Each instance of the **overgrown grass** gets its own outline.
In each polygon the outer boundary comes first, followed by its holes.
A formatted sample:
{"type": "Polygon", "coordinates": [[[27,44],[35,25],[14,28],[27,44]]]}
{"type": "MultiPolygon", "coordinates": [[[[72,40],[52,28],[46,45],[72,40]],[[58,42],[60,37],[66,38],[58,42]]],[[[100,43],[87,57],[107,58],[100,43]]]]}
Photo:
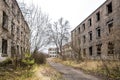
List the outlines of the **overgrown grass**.
{"type": "Polygon", "coordinates": [[[9,64],[8,66],[4,66],[0,67],[0,80],[24,80],[29,77],[32,77],[32,74],[34,74],[33,68],[30,69],[30,71],[27,67],[25,68],[21,68],[21,67],[16,69],[12,68],[9,64]]]}
{"type": "Polygon", "coordinates": [[[79,69],[83,70],[88,73],[92,73],[91,72],[95,74],[100,75],[106,76],[106,78],[110,80],[110,79],[119,80],[120,80],[120,61],[111,61],[103,60],[105,61],[99,60],[85,60],[81,62],[78,63],[78,62],[71,60],[62,61],[61,59],[56,59],[56,58],[52,60],[55,62],[59,62],[65,65],[73,67],[79,69]]]}
{"type": "Polygon", "coordinates": [[[22,68],[20,67],[15,70],[11,65],[5,66],[1,66],[0,69],[0,80],[63,80],[61,74],[59,73],[47,64],[37,65],[39,64],[35,64],[31,67],[33,68],[25,67],[27,68],[22,68]]]}
{"type": "Polygon", "coordinates": [[[36,74],[39,78],[39,80],[63,80],[62,77],[63,76],[59,73],[57,71],[47,64],[43,64],[45,65],[39,65],[41,66],[37,69],[39,69],[36,73],[36,74]]]}

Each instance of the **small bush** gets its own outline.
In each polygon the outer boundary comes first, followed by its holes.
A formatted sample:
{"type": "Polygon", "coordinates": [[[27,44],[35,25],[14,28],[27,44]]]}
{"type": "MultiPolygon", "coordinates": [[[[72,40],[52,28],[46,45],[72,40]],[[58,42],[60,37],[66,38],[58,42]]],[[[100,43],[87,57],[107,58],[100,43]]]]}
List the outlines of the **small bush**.
{"type": "Polygon", "coordinates": [[[8,58],[2,62],[0,62],[0,66],[5,66],[11,64],[12,64],[12,60],[9,58],[8,58]]]}
{"type": "Polygon", "coordinates": [[[22,60],[22,64],[25,66],[32,66],[34,63],[34,59],[33,59],[31,54],[30,53],[26,53],[25,56],[24,60],[23,58],[22,60]]]}
{"type": "Polygon", "coordinates": [[[32,57],[34,58],[35,62],[35,63],[39,64],[43,64],[46,63],[46,56],[42,53],[40,53],[36,52],[38,53],[33,53],[32,57]]]}

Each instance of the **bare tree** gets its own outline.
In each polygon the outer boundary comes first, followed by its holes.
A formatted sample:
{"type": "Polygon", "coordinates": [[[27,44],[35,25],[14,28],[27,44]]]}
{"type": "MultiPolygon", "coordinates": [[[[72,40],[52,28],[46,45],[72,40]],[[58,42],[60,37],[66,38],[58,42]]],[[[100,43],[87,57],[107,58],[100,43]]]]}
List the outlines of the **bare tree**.
{"type": "MultiPolygon", "coordinates": [[[[74,33],[74,31],[71,32],[71,47],[73,51],[74,57],[77,61],[78,61],[82,60],[83,56],[81,52],[81,45],[80,47],[81,43],[81,37],[78,33],[80,32],[80,29],[76,29],[74,33]]],[[[86,52],[85,50],[83,54],[87,54],[86,53],[86,52]]],[[[85,40],[84,39],[84,41],[85,41],[85,40]]],[[[85,56],[86,55],[84,55],[84,56],[85,56]]]]}
{"type": "Polygon", "coordinates": [[[49,27],[50,32],[49,35],[50,38],[49,38],[52,43],[54,43],[57,49],[57,53],[62,56],[63,56],[62,53],[62,47],[65,42],[68,42],[69,38],[69,32],[70,26],[68,21],[67,20],[63,20],[63,18],[60,18],[56,23],[55,21],[53,25],[49,27]]]}
{"type": "Polygon", "coordinates": [[[36,7],[32,4],[33,5],[28,6],[24,3],[23,2],[21,3],[19,2],[20,7],[26,20],[27,21],[29,26],[30,26],[30,31],[31,29],[30,33],[31,31],[30,35],[31,33],[30,43],[31,41],[31,47],[32,51],[37,50],[41,50],[46,46],[49,41],[47,33],[48,30],[47,29],[48,26],[50,26],[50,20],[48,16],[49,15],[44,14],[41,10],[40,8],[36,7]]]}

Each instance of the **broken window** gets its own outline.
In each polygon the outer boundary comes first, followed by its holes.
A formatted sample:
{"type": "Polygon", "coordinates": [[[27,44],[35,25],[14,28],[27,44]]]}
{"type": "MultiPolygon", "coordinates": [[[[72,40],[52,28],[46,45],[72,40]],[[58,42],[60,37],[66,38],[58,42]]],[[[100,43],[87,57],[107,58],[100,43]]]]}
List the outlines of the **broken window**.
{"type": "Polygon", "coordinates": [[[108,14],[111,13],[112,13],[112,2],[110,2],[107,6],[107,10],[108,14]]]}
{"type": "Polygon", "coordinates": [[[108,28],[110,34],[113,30],[113,22],[109,23],[108,24],[108,28]]]}
{"type": "Polygon", "coordinates": [[[17,38],[21,37],[20,36],[20,31],[18,27],[17,29],[17,38]]]}
{"type": "Polygon", "coordinates": [[[3,39],[2,40],[2,56],[6,56],[7,54],[7,40],[3,39]]]}
{"type": "Polygon", "coordinates": [[[97,46],[96,44],[97,50],[97,55],[100,56],[101,54],[101,48],[102,44],[98,44],[97,46]]]}
{"type": "Polygon", "coordinates": [[[17,56],[19,57],[19,45],[17,45],[17,53],[18,55],[17,56]]]}
{"type": "Polygon", "coordinates": [[[80,34],[80,26],[78,29],[78,33],[80,34]]]}
{"type": "Polygon", "coordinates": [[[89,34],[89,39],[91,42],[92,38],[92,31],[90,31],[89,34]]]}
{"type": "Polygon", "coordinates": [[[100,12],[96,13],[96,20],[99,21],[100,19],[100,12]]]}
{"type": "Polygon", "coordinates": [[[11,28],[11,33],[14,34],[14,27],[15,25],[12,21],[11,28]]]}
{"type": "Polygon", "coordinates": [[[90,47],[89,48],[89,54],[91,57],[93,53],[92,49],[92,46],[90,47]]]}
{"type": "Polygon", "coordinates": [[[114,53],[114,44],[111,42],[109,42],[108,45],[108,55],[113,55],[114,53]]]}
{"type": "Polygon", "coordinates": [[[83,49],[83,55],[85,58],[86,54],[86,49],[83,49]]]}
{"type": "Polygon", "coordinates": [[[101,29],[99,27],[96,29],[97,33],[97,38],[100,38],[101,36],[101,29]]]}
{"type": "Polygon", "coordinates": [[[83,39],[83,43],[85,43],[86,42],[86,38],[84,34],[83,39]]]}
{"type": "Polygon", "coordinates": [[[8,27],[8,17],[4,11],[3,12],[3,20],[2,27],[5,29],[9,28],[8,27]]]}
{"type": "Polygon", "coordinates": [[[92,24],[92,20],[90,19],[87,21],[89,22],[89,26],[93,25],[92,24]]]}
{"type": "Polygon", "coordinates": [[[85,24],[82,25],[83,31],[85,30],[85,24]]]}

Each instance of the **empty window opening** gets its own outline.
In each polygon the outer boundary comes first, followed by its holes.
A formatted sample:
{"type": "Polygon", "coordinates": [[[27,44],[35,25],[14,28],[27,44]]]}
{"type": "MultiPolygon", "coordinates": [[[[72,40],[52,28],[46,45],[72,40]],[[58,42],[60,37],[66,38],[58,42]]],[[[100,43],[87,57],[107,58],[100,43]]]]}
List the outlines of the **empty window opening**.
{"type": "Polygon", "coordinates": [[[112,2],[108,4],[107,7],[108,14],[111,13],[112,13],[112,2]]]}
{"type": "Polygon", "coordinates": [[[109,42],[108,45],[108,55],[113,55],[114,53],[114,44],[111,42],[109,42]]]}
{"type": "Polygon", "coordinates": [[[2,27],[5,29],[9,28],[8,27],[8,17],[4,11],[3,12],[3,20],[2,27]]]}
{"type": "Polygon", "coordinates": [[[92,39],[92,31],[89,32],[89,38],[91,42],[92,39]]]}
{"type": "Polygon", "coordinates": [[[112,22],[108,24],[108,29],[110,34],[113,30],[113,22],[112,22]]]}
{"type": "Polygon", "coordinates": [[[100,37],[101,37],[101,29],[99,28],[96,29],[97,33],[97,38],[100,37]]]}
{"type": "Polygon", "coordinates": [[[90,47],[89,48],[89,55],[92,56],[93,54],[92,46],[90,47]]]}
{"type": "Polygon", "coordinates": [[[80,33],[80,26],[78,29],[78,33],[80,33]]]}
{"type": "Polygon", "coordinates": [[[89,22],[89,26],[93,25],[92,24],[92,20],[90,19],[87,21],[89,22]]]}
{"type": "Polygon", "coordinates": [[[19,56],[19,45],[17,45],[17,53],[19,56]]]}
{"type": "Polygon", "coordinates": [[[7,40],[3,39],[2,40],[2,53],[3,55],[7,55],[7,40]]]}
{"type": "Polygon", "coordinates": [[[85,24],[82,25],[83,31],[85,30],[85,24]]]}
{"type": "Polygon", "coordinates": [[[99,44],[95,47],[97,47],[97,55],[100,56],[101,54],[101,48],[102,44],[99,44]]]}
{"type": "Polygon", "coordinates": [[[86,38],[84,34],[83,39],[83,43],[85,43],[86,42],[86,38]]]}
{"type": "Polygon", "coordinates": [[[86,49],[83,49],[83,55],[85,58],[86,54],[86,49]]]}
{"type": "Polygon", "coordinates": [[[99,11],[96,15],[96,18],[98,22],[100,19],[100,13],[99,11]]]}

